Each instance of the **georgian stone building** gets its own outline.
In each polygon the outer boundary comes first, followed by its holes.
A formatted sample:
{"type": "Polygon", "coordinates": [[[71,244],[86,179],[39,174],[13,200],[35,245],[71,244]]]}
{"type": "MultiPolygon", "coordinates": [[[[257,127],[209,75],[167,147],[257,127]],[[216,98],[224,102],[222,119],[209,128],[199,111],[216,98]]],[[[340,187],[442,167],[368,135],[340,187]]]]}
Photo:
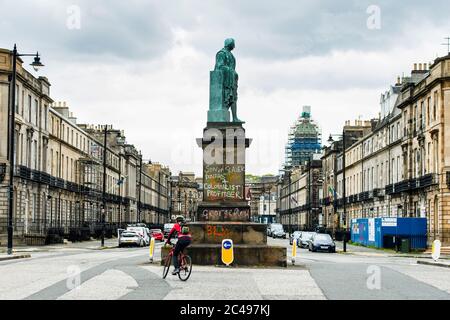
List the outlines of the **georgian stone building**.
{"type": "Polygon", "coordinates": [[[277,188],[279,177],[270,175],[258,177],[252,175],[252,179],[246,178],[246,188],[249,199],[248,201],[250,206],[251,216],[252,221],[262,223],[272,223],[276,221],[277,197],[277,188]]]}
{"type": "MultiPolygon", "coordinates": [[[[50,82],[44,77],[37,78],[23,68],[22,61],[18,58],[15,110],[15,151],[13,224],[16,243],[39,239],[45,239],[49,233],[57,232],[66,236],[75,228],[87,228],[93,233],[98,226],[104,212],[106,223],[112,228],[130,222],[163,223],[168,220],[168,209],[169,169],[157,164],[142,164],[142,157],[133,145],[127,143],[123,131],[107,127],[106,154],[106,174],[105,197],[106,207],[103,211],[103,182],[104,126],[80,125],[70,111],[66,103],[55,103],[50,96],[50,82]]],[[[8,209],[8,199],[9,165],[7,148],[9,139],[8,122],[11,64],[12,60],[11,51],[0,49],[0,245],[6,245],[6,232],[8,209]]]]}
{"type": "Polygon", "coordinates": [[[318,159],[310,160],[306,165],[304,165],[287,172],[281,176],[278,186],[277,213],[277,221],[283,224],[287,230],[313,230],[323,223],[322,209],[320,202],[322,191],[323,178],[322,169],[322,161],[318,159]]]}
{"type": "MultiPolygon", "coordinates": [[[[371,130],[358,140],[346,148],[346,172],[345,176],[347,213],[347,229],[351,219],[361,217],[423,217],[428,219],[428,240],[440,239],[447,246],[450,242],[450,117],[445,111],[450,107],[450,55],[436,59],[432,64],[415,64],[410,76],[399,79],[387,92],[382,95],[380,100],[381,110],[379,122],[372,123],[371,130]]],[[[336,189],[335,198],[324,196],[322,202],[326,215],[330,216],[330,212],[335,212],[334,220],[327,219],[327,228],[340,229],[343,225],[343,202],[342,141],[325,148],[323,157],[325,189],[336,189]]]]}
{"type": "Polygon", "coordinates": [[[194,221],[196,220],[196,215],[199,202],[201,202],[203,198],[203,193],[194,173],[188,172],[179,172],[179,176],[171,176],[171,208],[170,210],[172,219],[179,215],[184,216],[187,220],[194,221]]]}

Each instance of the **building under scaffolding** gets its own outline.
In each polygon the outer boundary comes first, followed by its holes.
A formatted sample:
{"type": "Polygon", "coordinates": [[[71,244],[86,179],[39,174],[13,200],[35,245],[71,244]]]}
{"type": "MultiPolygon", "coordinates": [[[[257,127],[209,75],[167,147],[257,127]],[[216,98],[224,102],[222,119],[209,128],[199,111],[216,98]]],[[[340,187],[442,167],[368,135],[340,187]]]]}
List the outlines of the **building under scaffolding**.
{"type": "Polygon", "coordinates": [[[289,169],[303,165],[305,165],[308,161],[313,159],[313,155],[321,152],[321,132],[318,125],[311,117],[311,106],[304,106],[302,113],[290,129],[285,151],[285,161],[284,168],[289,169]]]}

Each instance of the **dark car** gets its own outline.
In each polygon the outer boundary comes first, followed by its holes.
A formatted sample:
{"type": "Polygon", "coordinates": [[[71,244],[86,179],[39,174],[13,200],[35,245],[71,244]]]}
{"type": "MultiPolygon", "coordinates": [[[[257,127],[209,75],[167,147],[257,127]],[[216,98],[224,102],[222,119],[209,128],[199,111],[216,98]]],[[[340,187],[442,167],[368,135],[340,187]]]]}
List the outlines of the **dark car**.
{"type": "Polygon", "coordinates": [[[317,233],[313,232],[303,231],[305,232],[302,232],[300,237],[298,241],[298,247],[303,248],[308,248],[309,246],[309,242],[312,240],[313,236],[317,233]]]}
{"type": "MultiPolygon", "coordinates": [[[[299,241],[298,239],[300,238],[302,232],[300,231],[297,231],[293,232],[290,236],[289,241],[290,245],[292,245],[295,238],[296,239],[299,241]]],[[[297,245],[298,247],[298,243],[297,241],[297,245]]]]}
{"type": "Polygon", "coordinates": [[[315,234],[309,243],[309,251],[315,252],[318,251],[336,252],[336,248],[335,244],[333,240],[329,234],[325,234],[320,233],[316,234],[315,234]]]}

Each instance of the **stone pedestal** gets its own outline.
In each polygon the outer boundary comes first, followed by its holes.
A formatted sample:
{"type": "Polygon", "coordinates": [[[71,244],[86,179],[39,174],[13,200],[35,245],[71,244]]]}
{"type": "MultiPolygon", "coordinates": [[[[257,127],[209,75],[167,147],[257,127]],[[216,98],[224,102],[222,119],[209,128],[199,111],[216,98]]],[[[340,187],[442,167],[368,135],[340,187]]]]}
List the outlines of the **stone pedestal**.
{"type": "MultiPolygon", "coordinates": [[[[232,239],[234,244],[234,266],[287,266],[286,247],[267,245],[267,224],[251,223],[250,208],[245,198],[245,149],[250,146],[252,140],[245,138],[245,131],[241,123],[222,123],[208,122],[202,139],[197,139],[198,145],[203,149],[203,184],[204,190],[203,201],[199,204],[197,214],[197,221],[189,224],[193,239],[192,245],[187,248],[187,252],[192,258],[193,264],[206,265],[221,265],[221,245],[223,239],[232,239]]],[[[162,253],[163,257],[167,254],[167,250],[163,248],[162,253]]]]}

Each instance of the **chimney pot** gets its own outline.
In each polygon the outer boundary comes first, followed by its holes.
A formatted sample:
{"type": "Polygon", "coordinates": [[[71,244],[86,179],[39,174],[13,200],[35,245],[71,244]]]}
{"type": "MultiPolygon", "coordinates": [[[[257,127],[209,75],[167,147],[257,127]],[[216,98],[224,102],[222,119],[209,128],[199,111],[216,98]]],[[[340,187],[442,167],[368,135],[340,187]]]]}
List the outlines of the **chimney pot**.
{"type": "Polygon", "coordinates": [[[416,71],[417,69],[417,63],[414,63],[413,70],[416,71]]]}

